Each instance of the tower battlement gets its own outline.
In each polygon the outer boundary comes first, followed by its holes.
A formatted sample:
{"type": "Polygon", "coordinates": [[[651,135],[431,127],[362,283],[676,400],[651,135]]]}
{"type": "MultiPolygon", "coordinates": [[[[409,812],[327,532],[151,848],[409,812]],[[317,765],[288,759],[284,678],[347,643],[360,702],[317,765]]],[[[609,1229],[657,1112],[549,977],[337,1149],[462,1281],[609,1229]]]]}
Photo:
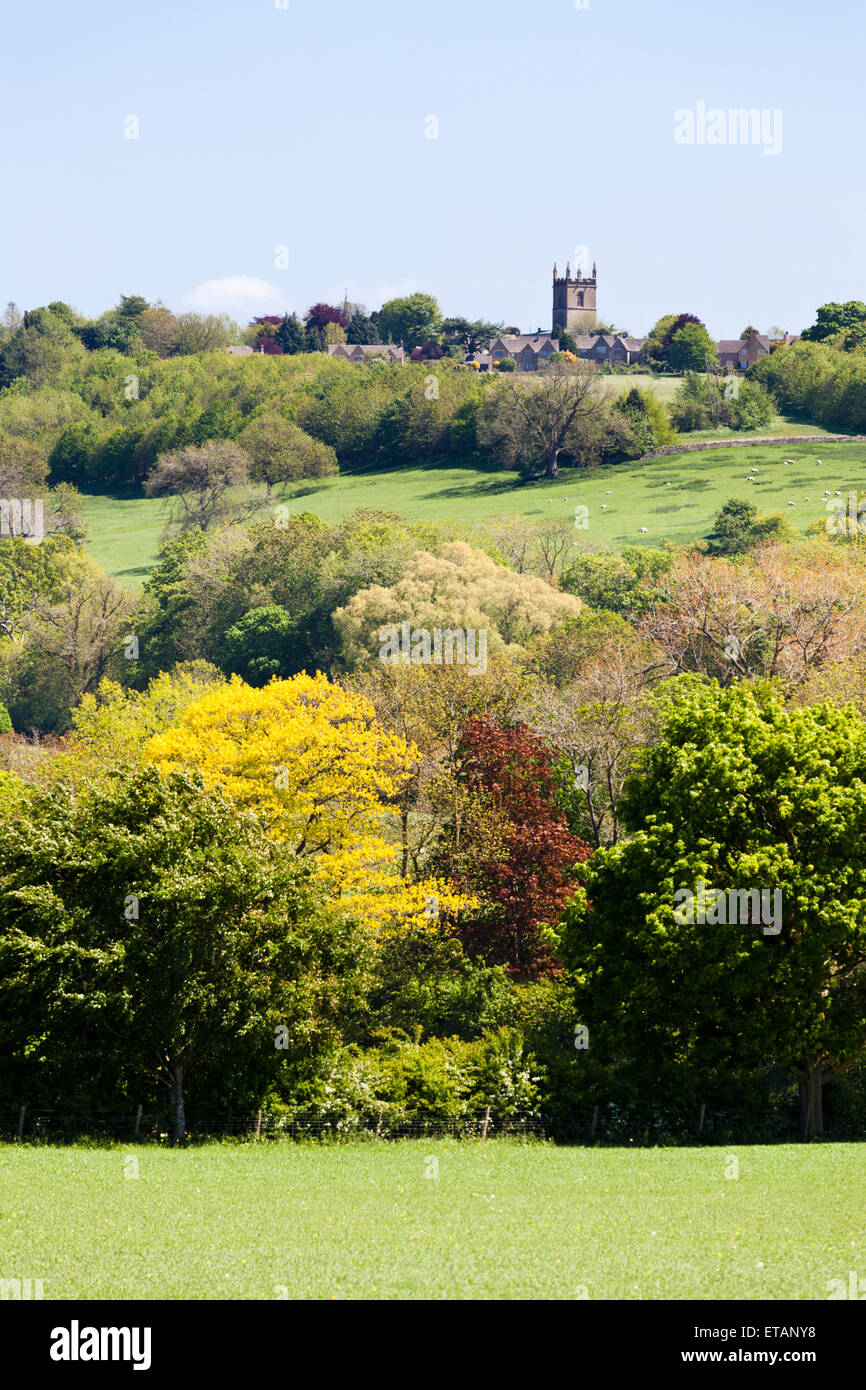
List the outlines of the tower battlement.
{"type": "Polygon", "coordinates": [[[594,261],[591,274],[583,275],[578,265],[573,276],[568,262],[564,276],[558,275],[556,262],[553,268],[553,295],[552,326],[554,334],[559,330],[580,333],[593,326],[596,321],[597,267],[594,261]]]}

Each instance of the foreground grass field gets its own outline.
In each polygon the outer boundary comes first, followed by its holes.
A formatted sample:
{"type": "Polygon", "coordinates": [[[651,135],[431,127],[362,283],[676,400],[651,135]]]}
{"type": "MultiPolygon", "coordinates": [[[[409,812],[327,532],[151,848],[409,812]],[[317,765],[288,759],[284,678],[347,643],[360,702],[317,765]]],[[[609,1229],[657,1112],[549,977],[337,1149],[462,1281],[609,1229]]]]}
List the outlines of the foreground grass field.
{"type": "Polygon", "coordinates": [[[469,1142],[423,1140],[392,1144],[311,1145],[227,1144],[173,1151],[149,1147],[100,1149],[0,1147],[0,1278],[42,1278],[45,1298],[273,1299],[278,1298],[828,1299],[828,1281],[866,1273],[862,1194],[866,1172],[866,1145],[841,1145],[635,1150],[562,1148],[504,1140],[469,1142]]]}
{"type": "MultiPolygon", "coordinates": [[[[826,514],[821,492],[863,487],[866,470],[866,444],[832,443],[816,437],[816,444],[728,447],[564,474],[556,483],[522,484],[515,473],[455,467],[422,467],[388,471],[350,473],[284,495],[290,512],[311,511],[331,523],[362,506],[393,510],[410,520],[451,518],[475,523],[500,513],[542,517],[573,518],[576,503],[589,507],[589,528],[575,533],[580,542],[616,549],[631,543],[687,542],[706,534],[722,503],[732,496],[749,496],[763,511],[781,510],[799,530],[826,514]],[[752,463],[758,470],[756,483],[746,482],[752,463]],[[794,467],[785,467],[785,459],[795,459],[794,467]]],[[[86,549],[101,565],[131,586],[138,586],[156,561],[166,517],[159,499],[99,495],[88,497],[87,519],[92,533],[86,549]]]]}

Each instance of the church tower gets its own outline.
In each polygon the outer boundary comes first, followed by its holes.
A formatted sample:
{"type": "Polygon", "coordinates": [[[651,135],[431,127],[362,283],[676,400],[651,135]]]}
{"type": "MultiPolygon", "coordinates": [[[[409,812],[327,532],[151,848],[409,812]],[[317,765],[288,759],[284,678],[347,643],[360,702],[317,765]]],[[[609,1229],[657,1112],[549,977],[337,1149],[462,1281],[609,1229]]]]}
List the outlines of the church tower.
{"type": "Polygon", "coordinates": [[[581,266],[576,267],[575,276],[571,275],[570,263],[566,267],[565,277],[558,276],[555,262],[553,272],[553,301],[552,320],[553,336],[559,331],[566,330],[571,333],[583,333],[596,323],[596,293],[597,289],[596,264],[593,262],[592,275],[582,275],[581,266]]]}

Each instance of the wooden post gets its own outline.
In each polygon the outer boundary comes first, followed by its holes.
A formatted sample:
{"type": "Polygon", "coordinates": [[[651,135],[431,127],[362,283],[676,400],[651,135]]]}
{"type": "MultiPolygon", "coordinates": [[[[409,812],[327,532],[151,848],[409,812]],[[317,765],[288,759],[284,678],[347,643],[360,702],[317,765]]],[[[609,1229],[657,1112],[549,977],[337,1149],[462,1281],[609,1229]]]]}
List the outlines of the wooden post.
{"type": "Polygon", "coordinates": [[[143,1108],[140,1102],[137,1107],[134,1128],[134,1138],[138,1139],[140,1131],[140,1126],[142,1115],[142,1110],[143,1108]]]}
{"type": "Polygon", "coordinates": [[[482,1138],[486,1140],[490,1117],[490,1106],[488,1105],[485,1110],[482,1128],[482,1138]]]}
{"type": "Polygon", "coordinates": [[[594,1140],[596,1136],[597,1123],[598,1117],[598,1104],[594,1104],[592,1112],[591,1129],[591,1139],[594,1140]]]}
{"type": "Polygon", "coordinates": [[[22,1104],[19,1110],[19,1114],[17,1132],[16,1136],[17,1140],[21,1140],[23,1136],[25,1117],[27,1106],[26,1104],[22,1104]]]}
{"type": "Polygon", "coordinates": [[[262,1119],[262,1108],[258,1108],[255,1130],[255,1134],[256,1140],[260,1138],[261,1125],[262,1119]]]}
{"type": "Polygon", "coordinates": [[[703,1102],[700,1107],[699,1115],[698,1132],[701,1133],[703,1129],[705,1112],[706,1106],[703,1102]]]}
{"type": "Polygon", "coordinates": [[[382,1106],[379,1111],[375,1133],[375,1138],[380,1139],[381,1128],[384,1110],[384,1106],[382,1106]]]}

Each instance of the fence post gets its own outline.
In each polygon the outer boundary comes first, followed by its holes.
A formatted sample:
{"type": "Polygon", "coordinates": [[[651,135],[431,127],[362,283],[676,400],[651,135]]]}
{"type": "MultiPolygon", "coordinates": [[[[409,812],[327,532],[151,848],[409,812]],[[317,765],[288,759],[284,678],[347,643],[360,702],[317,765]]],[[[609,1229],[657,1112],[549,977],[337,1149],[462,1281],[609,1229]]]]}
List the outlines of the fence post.
{"type": "Polygon", "coordinates": [[[134,1138],[138,1139],[140,1131],[140,1126],[143,1106],[140,1102],[137,1107],[134,1128],[134,1138]]]}
{"type": "Polygon", "coordinates": [[[598,1117],[598,1104],[594,1104],[592,1110],[591,1129],[590,1134],[591,1140],[594,1140],[596,1136],[597,1123],[598,1117]]]}
{"type": "Polygon", "coordinates": [[[381,1128],[384,1110],[384,1104],[379,1111],[375,1133],[375,1138],[380,1139],[381,1128]]]}
{"type": "Polygon", "coordinates": [[[255,1130],[255,1134],[256,1140],[260,1138],[261,1125],[262,1119],[262,1109],[258,1108],[255,1130]]]}
{"type": "Polygon", "coordinates": [[[486,1140],[490,1117],[490,1111],[491,1107],[488,1105],[485,1110],[482,1128],[482,1138],[486,1140]]]}
{"type": "Polygon", "coordinates": [[[703,1102],[700,1107],[699,1115],[698,1132],[701,1133],[703,1129],[705,1112],[706,1106],[703,1102]]]}
{"type": "Polygon", "coordinates": [[[21,1140],[23,1136],[25,1117],[27,1107],[26,1103],[20,1106],[16,1138],[17,1140],[21,1140]]]}

